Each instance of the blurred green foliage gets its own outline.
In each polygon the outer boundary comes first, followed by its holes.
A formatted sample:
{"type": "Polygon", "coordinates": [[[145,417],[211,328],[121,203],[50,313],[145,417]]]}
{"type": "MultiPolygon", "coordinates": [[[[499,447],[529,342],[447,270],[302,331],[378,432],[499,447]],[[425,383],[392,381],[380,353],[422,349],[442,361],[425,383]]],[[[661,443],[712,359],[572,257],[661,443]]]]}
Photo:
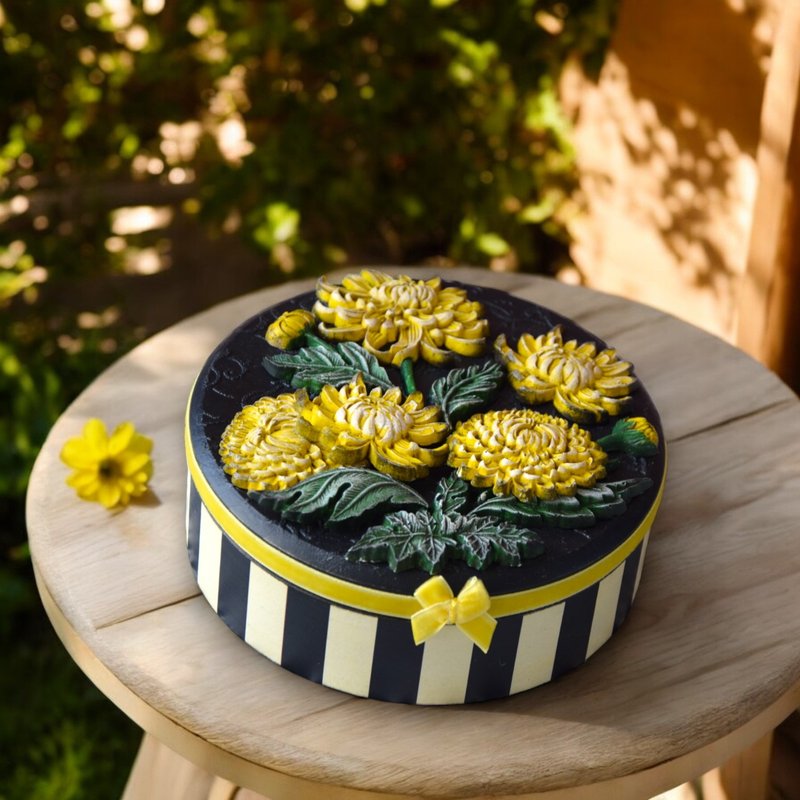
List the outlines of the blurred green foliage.
{"type": "MultiPolygon", "coordinates": [[[[565,260],[568,220],[576,213],[574,161],[568,121],[560,107],[556,88],[566,61],[576,59],[590,72],[600,66],[617,0],[81,0],[0,0],[0,363],[0,513],[7,522],[0,534],[0,635],[3,649],[41,621],[26,554],[22,500],[32,463],[50,427],[67,404],[96,374],[150,331],[133,328],[125,312],[125,276],[141,279],[168,267],[161,246],[148,233],[158,215],[189,220],[208,238],[236,233],[263,258],[263,284],[318,273],[342,264],[470,263],[508,270],[549,271],[565,260]],[[85,295],[74,287],[102,287],[85,295]]],[[[92,726],[80,719],[54,724],[15,770],[3,765],[10,787],[0,797],[93,797],[81,782],[98,754],[81,743],[92,726]],[[56,771],[39,783],[44,763],[56,771]]],[[[31,671],[31,651],[21,648],[4,669],[16,679],[31,671]]],[[[208,289],[209,304],[237,269],[235,263],[218,264],[219,284],[208,289]]],[[[21,753],[12,729],[1,729],[0,752],[21,753]]],[[[73,692],[72,676],[63,678],[55,690],[73,692]]],[[[57,703],[54,709],[77,715],[77,707],[57,703]]]]}

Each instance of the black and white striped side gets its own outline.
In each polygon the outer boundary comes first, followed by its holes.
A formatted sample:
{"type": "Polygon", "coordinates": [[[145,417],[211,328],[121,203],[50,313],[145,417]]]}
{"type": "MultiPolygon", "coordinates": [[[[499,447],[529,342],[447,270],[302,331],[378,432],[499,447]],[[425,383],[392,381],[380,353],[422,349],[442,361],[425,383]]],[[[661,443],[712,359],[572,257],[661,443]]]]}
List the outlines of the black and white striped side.
{"type": "Polygon", "coordinates": [[[187,525],[189,557],[202,593],[223,621],[244,641],[279,665],[306,678],[354,695],[410,704],[459,704],[503,697],[540,685],[579,665],[605,643],[627,615],[637,589],[649,533],[623,563],[599,581],[559,603],[533,611],[500,618],[488,654],[483,654],[457,627],[446,627],[419,647],[413,643],[410,620],[356,611],[330,602],[284,582],[250,558],[225,535],[202,503],[190,480],[187,525]]]}

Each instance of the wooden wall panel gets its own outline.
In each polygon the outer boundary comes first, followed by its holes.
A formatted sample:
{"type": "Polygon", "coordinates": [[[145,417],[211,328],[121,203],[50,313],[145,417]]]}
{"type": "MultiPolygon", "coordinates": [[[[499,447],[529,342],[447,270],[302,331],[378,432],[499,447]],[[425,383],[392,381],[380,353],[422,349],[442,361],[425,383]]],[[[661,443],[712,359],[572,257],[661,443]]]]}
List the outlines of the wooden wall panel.
{"type": "Polygon", "coordinates": [[[756,155],[764,77],[780,0],[738,4],[732,0],[622,0],[618,25],[606,63],[596,84],[569,77],[564,82],[564,99],[575,112],[578,156],[585,213],[574,220],[572,230],[576,240],[572,255],[587,285],[646,302],[681,317],[731,341],[736,339],[739,285],[746,268],[747,245],[756,189],[756,155]]]}

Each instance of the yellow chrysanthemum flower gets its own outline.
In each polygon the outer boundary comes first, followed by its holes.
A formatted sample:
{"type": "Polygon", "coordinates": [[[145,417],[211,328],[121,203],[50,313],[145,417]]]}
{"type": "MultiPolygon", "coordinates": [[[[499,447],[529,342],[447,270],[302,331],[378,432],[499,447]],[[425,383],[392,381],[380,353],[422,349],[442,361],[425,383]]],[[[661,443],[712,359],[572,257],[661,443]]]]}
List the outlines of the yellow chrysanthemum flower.
{"type": "Polygon", "coordinates": [[[476,415],[459,424],[448,440],[450,451],[447,463],[456,469],[459,476],[479,488],[491,488],[496,495],[513,495],[525,502],[535,498],[547,500],[562,496],[573,496],[579,488],[591,487],[605,475],[606,454],[592,439],[587,431],[563,419],[529,410],[496,410],[476,415]]]}
{"type": "Polygon", "coordinates": [[[626,401],[636,380],[630,373],[633,365],[618,358],[615,349],[605,349],[599,352],[593,342],[579,344],[574,340],[563,342],[561,326],[557,326],[546,334],[535,337],[529,334],[520,336],[516,351],[508,346],[504,335],[500,334],[495,343],[495,351],[508,370],[509,380],[516,392],[530,405],[552,401],[558,411],[571,419],[582,422],[599,421],[605,413],[617,415],[626,401]]]}
{"type": "Polygon", "coordinates": [[[306,309],[295,309],[283,313],[272,323],[268,327],[265,337],[266,341],[272,346],[283,350],[288,349],[301,339],[304,333],[313,327],[316,321],[315,315],[306,309]]]}
{"type": "Polygon", "coordinates": [[[405,276],[394,277],[378,272],[364,270],[360,274],[345,277],[341,285],[330,284],[322,277],[318,282],[314,312],[321,321],[318,331],[328,339],[363,342],[364,348],[384,363],[399,366],[407,359],[416,360],[421,358],[432,364],[442,364],[450,358],[451,351],[466,356],[477,356],[483,352],[488,328],[480,303],[468,300],[465,290],[455,287],[442,288],[440,278],[421,281],[405,276]]]}
{"type": "Polygon", "coordinates": [[[414,392],[403,401],[400,388],[394,388],[384,392],[378,387],[368,392],[360,375],[355,380],[339,389],[329,385],[324,386],[320,395],[312,400],[303,389],[297,393],[302,419],[299,429],[305,437],[318,443],[328,461],[336,466],[360,466],[368,461],[378,470],[399,480],[410,481],[426,476],[430,468],[443,464],[448,452],[446,443],[439,444],[448,430],[447,424],[439,421],[440,409],[434,405],[426,407],[421,392],[414,392]]]}
{"type": "Polygon", "coordinates": [[[231,476],[232,483],[237,487],[249,490],[278,491],[289,488],[302,480],[330,467],[319,446],[306,438],[298,431],[299,411],[295,394],[283,394],[276,397],[264,397],[237,413],[222,435],[220,450],[224,471],[231,476]]]}
{"type": "Polygon", "coordinates": [[[131,499],[145,494],[153,470],[151,458],[152,440],[137,432],[132,422],[125,422],[117,426],[110,437],[102,420],[92,418],[85,424],[81,436],[69,439],[62,448],[60,455],[62,461],[74,470],[67,478],[67,484],[73,488],[81,499],[100,503],[108,509],[127,505],[131,499]]]}

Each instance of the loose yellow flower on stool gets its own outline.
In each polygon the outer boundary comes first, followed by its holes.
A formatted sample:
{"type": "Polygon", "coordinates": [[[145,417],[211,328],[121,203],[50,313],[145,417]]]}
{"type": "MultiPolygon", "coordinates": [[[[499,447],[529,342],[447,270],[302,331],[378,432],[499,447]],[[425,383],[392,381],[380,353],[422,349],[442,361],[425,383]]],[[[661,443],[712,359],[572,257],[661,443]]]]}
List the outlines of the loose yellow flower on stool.
{"type": "Polygon", "coordinates": [[[66,480],[81,499],[100,503],[108,509],[126,505],[133,499],[146,493],[153,470],[151,456],[152,440],[137,432],[132,422],[122,422],[109,437],[105,424],[100,419],[92,418],[86,423],[81,436],[69,439],[62,449],[60,456],[62,461],[73,470],[66,480]]]}

